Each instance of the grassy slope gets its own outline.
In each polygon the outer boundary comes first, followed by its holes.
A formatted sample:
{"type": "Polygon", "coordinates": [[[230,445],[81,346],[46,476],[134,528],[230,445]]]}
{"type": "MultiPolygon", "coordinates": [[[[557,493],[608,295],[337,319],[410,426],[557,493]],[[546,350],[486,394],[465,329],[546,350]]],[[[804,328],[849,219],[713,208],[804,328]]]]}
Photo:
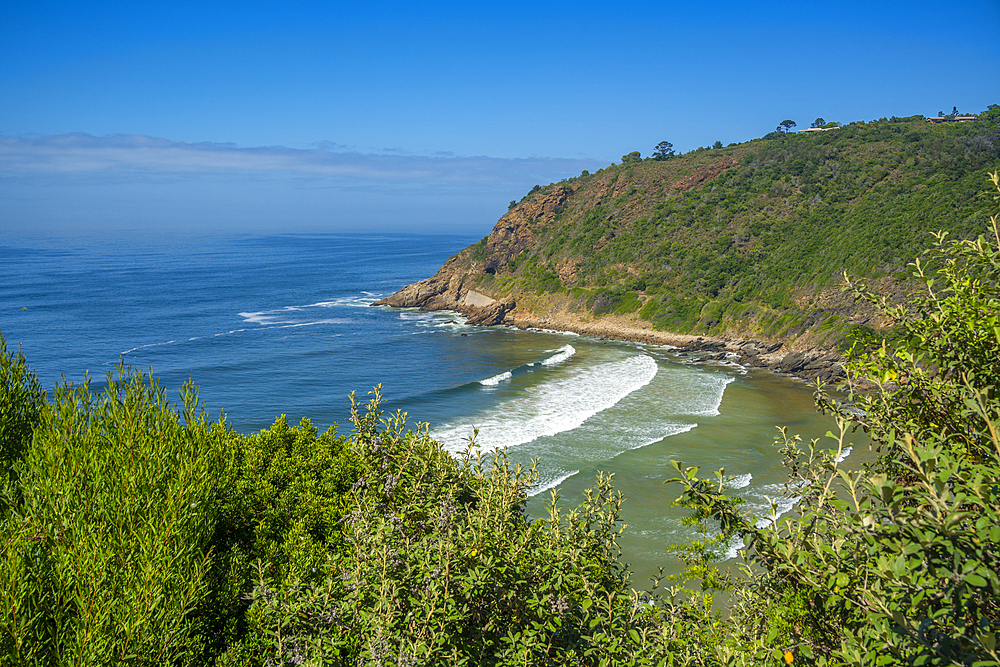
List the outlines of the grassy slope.
{"type": "Polygon", "coordinates": [[[934,125],[918,117],[852,124],[830,132],[770,136],[722,149],[702,149],[674,159],[615,166],[547,186],[527,196],[500,220],[490,237],[460,253],[459,259],[478,288],[494,296],[515,296],[522,311],[562,310],[584,319],[618,314],[669,332],[777,339],[800,337],[803,344],[833,347],[852,326],[885,324],[841,294],[839,283],[844,270],[872,281],[881,292],[894,293],[908,274],[907,265],[930,243],[929,233],[943,228],[955,237],[973,237],[984,231],[991,200],[984,192],[985,173],[1000,163],[1000,125],[995,118],[965,124],[934,125]]]}

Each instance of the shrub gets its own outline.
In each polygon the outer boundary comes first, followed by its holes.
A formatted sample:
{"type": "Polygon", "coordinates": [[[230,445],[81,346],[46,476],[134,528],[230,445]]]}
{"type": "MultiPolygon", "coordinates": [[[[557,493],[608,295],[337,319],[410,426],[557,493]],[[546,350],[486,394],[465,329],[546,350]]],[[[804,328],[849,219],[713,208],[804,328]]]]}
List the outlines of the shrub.
{"type": "Polygon", "coordinates": [[[351,508],[350,489],[360,474],[359,462],[345,437],[337,435],[336,426],[321,435],[308,419],[303,419],[298,427],[290,427],[282,414],[270,428],[239,440],[237,473],[230,509],[234,522],[234,529],[248,531],[246,552],[250,562],[262,559],[268,566],[270,575],[280,581],[306,578],[325,562],[326,555],[340,547],[344,528],[340,520],[351,508]]]}
{"type": "Polygon", "coordinates": [[[7,493],[0,494],[0,518],[6,514],[5,497],[13,493],[17,483],[18,465],[23,458],[30,444],[32,432],[39,419],[45,403],[45,395],[35,374],[27,367],[23,354],[18,350],[17,354],[7,351],[5,340],[0,332],[0,483],[5,486],[7,493]]]}
{"type": "Polygon", "coordinates": [[[207,578],[212,565],[210,545],[229,475],[226,443],[230,435],[221,422],[211,424],[198,409],[197,396],[190,383],[183,390],[183,417],[170,407],[161,388],[142,373],[132,373],[120,367],[116,376],[108,375],[108,389],[98,397],[91,394],[88,381],[81,386],[57,385],[52,404],[41,411],[31,445],[19,467],[19,498],[8,497],[0,532],[0,662],[11,665],[124,663],[138,665],[194,663],[205,645],[199,615],[207,595],[207,578]]]}
{"type": "Polygon", "coordinates": [[[697,478],[695,468],[681,474],[685,500],[721,521],[722,530],[740,535],[747,543],[748,575],[736,583],[729,649],[737,648],[746,664],[788,656],[799,663],[823,665],[869,664],[1000,665],[996,642],[1000,624],[1000,449],[997,427],[1000,413],[1000,234],[993,216],[991,238],[950,242],[941,234],[923,262],[914,263],[914,275],[926,288],[907,304],[894,307],[853,282],[858,296],[872,301],[898,322],[898,337],[877,347],[857,346],[848,367],[850,404],[839,403],[821,392],[818,401],[842,425],[833,450],[823,450],[816,440],[806,446],[783,430],[778,445],[790,471],[789,492],[800,498],[795,513],[762,529],[740,513],[738,506],[717,487],[697,478]],[[840,467],[848,430],[861,427],[882,453],[872,469],[850,474],[840,467]]]}
{"type": "Polygon", "coordinates": [[[565,512],[554,493],[547,517],[532,523],[525,516],[526,490],[536,479],[534,470],[511,464],[502,451],[480,456],[472,445],[456,461],[427,435],[426,425],[407,431],[403,415],[383,418],[378,392],[363,411],[355,404],[353,442],[365,472],[355,486],[356,510],[348,519],[350,548],[330,559],[323,583],[278,588],[263,573],[253,595],[271,640],[271,660],[276,663],[357,664],[497,665],[625,664],[657,635],[657,612],[627,588],[628,569],[619,561],[617,538],[623,528],[618,515],[622,497],[611,490],[610,478],[602,476],[579,509],[565,512]]]}

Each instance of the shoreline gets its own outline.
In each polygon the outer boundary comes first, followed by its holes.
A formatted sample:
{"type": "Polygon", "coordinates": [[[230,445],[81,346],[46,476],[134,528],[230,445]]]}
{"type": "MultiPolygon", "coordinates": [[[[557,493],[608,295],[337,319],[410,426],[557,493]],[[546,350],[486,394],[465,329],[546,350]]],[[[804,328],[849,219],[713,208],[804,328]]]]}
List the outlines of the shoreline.
{"type": "MultiPolygon", "coordinates": [[[[466,318],[466,323],[475,326],[504,326],[524,330],[530,329],[572,333],[602,339],[645,344],[670,346],[682,352],[704,352],[702,359],[706,361],[733,361],[732,354],[740,364],[755,368],[763,368],[808,382],[819,379],[824,382],[831,382],[845,378],[840,356],[827,350],[809,349],[798,351],[784,350],[784,343],[765,343],[754,340],[728,340],[700,335],[678,334],[634,326],[608,318],[598,321],[584,322],[573,318],[555,317],[516,316],[510,312],[505,313],[502,321],[483,323],[475,321],[468,312],[448,307],[436,308],[416,307],[423,312],[450,312],[466,318]]],[[[370,305],[393,308],[413,308],[413,306],[394,306],[383,299],[370,305]]]]}
{"type": "Polygon", "coordinates": [[[604,322],[579,322],[560,318],[556,320],[545,318],[523,317],[504,320],[503,325],[523,329],[537,329],[567,332],[613,340],[659,345],[669,345],[674,347],[693,350],[698,349],[713,349],[720,346],[728,347],[730,343],[721,339],[701,336],[677,334],[604,322]]]}
{"type": "Polygon", "coordinates": [[[705,352],[703,360],[724,361],[731,355],[735,355],[739,362],[751,367],[764,368],[807,381],[820,380],[824,382],[831,382],[845,377],[841,356],[826,350],[783,351],[784,343],[768,344],[753,340],[739,340],[733,341],[697,335],[677,334],[632,326],[613,321],[583,322],[566,318],[508,317],[504,319],[503,325],[523,329],[544,329],[567,332],[613,340],[659,345],[668,345],[685,352],[705,352]]]}
{"type": "Polygon", "coordinates": [[[518,312],[518,305],[512,297],[498,300],[471,290],[462,291],[449,277],[446,281],[446,265],[433,277],[404,287],[390,296],[381,299],[370,305],[400,308],[417,308],[426,312],[454,312],[465,317],[467,324],[475,326],[505,325],[520,329],[546,329],[621,341],[672,346],[686,352],[702,352],[704,359],[721,361],[735,357],[740,363],[752,367],[764,368],[808,381],[832,382],[845,377],[840,355],[827,349],[792,349],[783,341],[768,343],[756,340],[728,340],[698,335],[675,334],[637,326],[634,318],[625,318],[608,315],[594,321],[584,321],[564,311],[551,311],[543,318],[529,311],[518,312]]]}

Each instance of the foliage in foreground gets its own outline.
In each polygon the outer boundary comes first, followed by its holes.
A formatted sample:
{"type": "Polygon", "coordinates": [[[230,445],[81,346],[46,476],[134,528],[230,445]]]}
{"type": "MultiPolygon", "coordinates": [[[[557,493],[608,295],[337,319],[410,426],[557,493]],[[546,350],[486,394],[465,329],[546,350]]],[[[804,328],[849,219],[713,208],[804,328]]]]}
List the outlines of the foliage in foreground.
{"type": "Polygon", "coordinates": [[[759,664],[775,653],[804,664],[830,665],[879,664],[950,665],[1000,665],[996,639],[1000,629],[1000,395],[1000,237],[995,216],[989,238],[950,242],[942,233],[925,261],[915,263],[915,275],[926,288],[907,305],[891,306],[857,285],[857,293],[885,310],[898,322],[901,333],[893,343],[855,352],[849,377],[875,384],[874,390],[851,393],[852,404],[839,404],[820,393],[820,405],[836,416],[841,426],[834,450],[826,451],[784,433],[779,443],[790,473],[789,492],[801,497],[794,515],[761,529],[739,514],[738,507],[689,468],[682,477],[685,500],[721,520],[723,526],[746,540],[749,569],[735,587],[737,602],[729,619],[733,643],[716,647],[721,664],[759,664]],[[862,427],[882,453],[873,469],[851,475],[838,465],[848,428],[862,427]],[[740,656],[720,659],[735,647],[740,656]]]}
{"type": "Polygon", "coordinates": [[[260,561],[275,578],[298,577],[322,564],[341,534],[337,522],[356,472],[344,439],[330,433],[319,436],[307,421],[293,429],[281,417],[270,430],[246,437],[231,431],[222,420],[209,422],[190,383],[182,389],[180,410],[167,401],[164,391],[145,374],[120,368],[103,393],[91,392],[89,384],[57,386],[48,403],[22,357],[2,351],[2,418],[4,486],[0,505],[0,665],[209,664],[224,652],[261,644],[246,629],[247,603],[241,599],[251,588],[252,565],[260,561]]]}
{"type": "Polygon", "coordinates": [[[351,528],[349,547],[328,562],[328,578],[320,584],[280,590],[262,577],[254,592],[275,649],[274,660],[287,663],[378,664],[519,665],[629,663],[641,646],[659,633],[658,612],[627,587],[627,571],[620,561],[616,540],[622,529],[618,519],[622,496],[612,491],[609,477],[602,477],[578,510],[563,511],[554,493],[548,517],[530,523],[525,516],[526,490],[535,479],[534,472],[509,463],[503,451],[482,457],[470,446],[457,462],[427,435],[426,428],[406,431],[402,415],[383,419],[377,395],[363,413],[354,408],[355,442],[363,461],[364,474],[355,485],[356,510],[346,518],[351,528]]]}
{"type": "Polygon", "coordinates": [[[892,341],[855,348],[848,379],[874,386],[841,404],[819,393],[819,405],[836,416],[841,426],[832,451],[783,433],[778,443],[790,473],[789,493],[799,497],[795,512],[762,527],[724,494],[725,476],[709,482],[677,464],[684,502],[715,536],[684,551],[703,590],[631,591],[618,546],[621,498],[603,476],[579,508],[567,510],[553,493],[547,516],[531,522],[523,511],[534,472],[511,464],[503,451],[480,455],[472,445],[458,460],[443,451],[422,426],[408,431],[403,415],[384,417],[377,392],[368,406],[354,406],[351,438],[278,419],[272,428],[247,437],[207,418],[188,384],[178,409],[148,376],[121,369],[102,394],[64,384],[46,401],[23,358],[0,348],[0,455],[4,473],[0,521],[0,665],[172,664],[485,665],[707,665],[818,664],[997,665],[1000,624],[1000,442],[996,428],[1000,412],[1000,235],[993,217],[990,239],[950,242],[944,235],[915,270],[926,289],[907,304],[892,307],[855,284],[856,292],[887,311],[899,325],[892,341]],[[852,474],[839,466],[850,428],[863,428],[881,450],[875,466],[852,474]],[[735,536],[744,538],[746,567],[726,574],[712,565],[712,544],[735,536]],[[715,590],[732,598],[724,617],[712,605],[715,590]]]}

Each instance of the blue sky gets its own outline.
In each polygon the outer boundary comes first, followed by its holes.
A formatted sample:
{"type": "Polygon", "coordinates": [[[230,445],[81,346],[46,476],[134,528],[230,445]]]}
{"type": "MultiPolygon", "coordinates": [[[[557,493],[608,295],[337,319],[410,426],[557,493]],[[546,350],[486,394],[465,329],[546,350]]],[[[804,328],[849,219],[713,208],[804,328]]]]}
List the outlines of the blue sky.
{"type": "Polygon", "coordinates": [[[765,134],[787,117],[806,127],[817,116],[842,122],[947,110],[978,111],[1000,100],[1000,1],[978,0],[948,4],[936,2],[750,3],[439,3],[429,6],[400,3],[128,3],[10,2],[0,5],[0,231],[81,232],[108,229],[232,229],[256,231],[346,231],[354,228],[485,234],[513,200],[532,187],[605,166],[633,149],[646,155],[663,139],[683,152],[715,141],[741,141],[765,134]]]}

